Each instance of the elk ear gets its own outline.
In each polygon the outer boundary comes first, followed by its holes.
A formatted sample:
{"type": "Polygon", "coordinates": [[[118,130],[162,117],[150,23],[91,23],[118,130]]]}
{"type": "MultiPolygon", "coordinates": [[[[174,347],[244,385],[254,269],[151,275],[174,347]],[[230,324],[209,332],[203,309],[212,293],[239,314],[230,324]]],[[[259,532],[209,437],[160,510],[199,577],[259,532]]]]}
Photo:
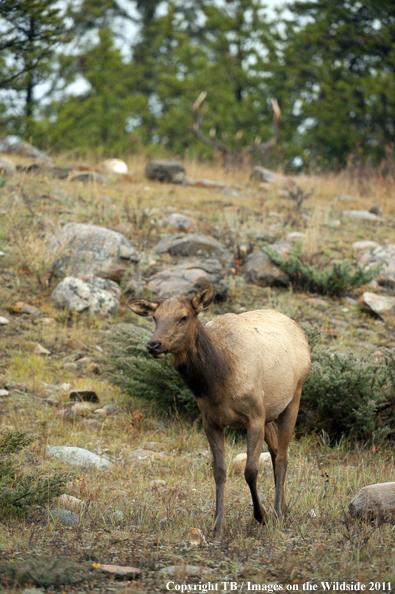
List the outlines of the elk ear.
{"type": "Polygon", "coordinates": [[[146,299],[134,299],[128,303],[128,307],[135,313],[140,316],[146,317],[153,316],[155,312],[159,305],[159,302],[146,299]]]}
{"type": "Polygon", "coordinates": [[[208,308],[212,302],[214,298],[215,294],[214,286],[210,283],[206,283],[200,287],[195,296],[192,298],[191,303],[193,307],[198,314],[204,309],[208,308]]]}

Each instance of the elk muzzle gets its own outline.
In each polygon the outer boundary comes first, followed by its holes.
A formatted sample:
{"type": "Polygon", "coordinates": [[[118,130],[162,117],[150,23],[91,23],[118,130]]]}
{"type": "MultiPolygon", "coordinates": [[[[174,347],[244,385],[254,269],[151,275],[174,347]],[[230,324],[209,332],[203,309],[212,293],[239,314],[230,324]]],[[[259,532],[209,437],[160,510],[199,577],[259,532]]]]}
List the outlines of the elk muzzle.
{"type": "Polygon", "coordinates": [[[147,344],[147,346],[146,346],[148,354],[155,358],[164,358],[168,352],[167,350],[163,350],[163,345],[158,341],[154,339],[154,340],[151,339],[147,344]]]}

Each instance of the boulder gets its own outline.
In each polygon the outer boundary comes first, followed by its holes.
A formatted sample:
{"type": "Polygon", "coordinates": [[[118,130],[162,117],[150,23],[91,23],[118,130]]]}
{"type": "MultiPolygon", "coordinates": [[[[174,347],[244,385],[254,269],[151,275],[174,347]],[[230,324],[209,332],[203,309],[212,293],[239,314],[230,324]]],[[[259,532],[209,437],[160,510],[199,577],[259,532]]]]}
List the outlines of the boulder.
{"type": "Polygon", "coordinates": [[[105,160],[101,163],[100,167],[105,173],[110,174],[114,173],[117,174],[124,174],[128,173],[128,166],[123,160],[115,158],[105,160]]]}
{"type": "Polygon", "coordinates": [[[173,267],[164,270],[153,276],[148,285],[148,290],[156,296],[160,298],[167,298],[179,294],[184,294],[192,297],[196,292],[200,286],[206,282],[210,282],[214,284],[216,295],[216,299],[225,299],[227,294],[228,287],[226,277],[226,272],[223,266],[217,259],[210,258],[208,259],[193,259],[173,267]]]}
{"type": "Polygon", "coordinates": [[[50,172],[50,176],[57,179],[67,179],[73,170],[73,167],[69,167],[53,166],[50,172]]]}
{"type": "Polygon", "coordinates": [[[195,234],[174,234],[164,238],[159,242],[155,248],[156,254],[161,255],[167,253],[174,257],[189,258],[193,257],[206,258],[216,258],[228,270],[234,263],[233,257],[229,250],[217,240],[209,235],[195,234]]]}
{"type": "Polygon", "coordinates": [[[90,315],[101,315],[105,316],[114,314],[119,307],[120,289],[116,283],[110,280],[97,277],[93,275],[84,276],[80,275],[79,277],[71,276],[64,278],[55,289],[52,294],[52,299],[60,306],[70,311],[81,312],[86,312],[90,315]]]}
{"type": "Polygon", "coordinates": [[[369,292],[365,292],[359,297],[358,304],[361,310],[370,313],[375,312],[383,321],[389,325],[395,325],[395,297],[379,295],[369,292]]]}
{"type": "Polygon", "coordinates": [[[32,145],[24,141],[20,140],[13,142],[7,139],[1,142],[0,150],[4,152],[18,155],[29,158],[34,159],[51,162],[51,158],[43,152],[32,145]]]}
{"type": "Polygon", "coordinates": [[[16,165],[10,160],[4,157],[0,157],[0,175],[4,175],[11,176],[16,172],[16,165]]]}
{"type": "Polygon", "coordinates": [[[139,254],[126,238],[121,234],[103,227],[79,223],[68,223],[49,240],[47,249],[52,253],[56,253],[56,260],[53,266],[54,270],[64,275],[71,275],[90,274],[119,283],[124,280],[124,290],[129,293],[137,295],[141,290],[141,274],[139,264],[139,254]]]}
{"type": "Polygon", "coordinates": [[[197,179],[189,177],[186,177],[186,184],[189,186],[198,187],[202,187],[210,189],[220,189],[225,190],[229,189],[229,185],[227,183],[215,180],[205,179],[197,179]]]}
{"type": "Polygon", "coordinates": [[[268,169],[259,166],[255,166],[252,170],[250,177],[250,182],[261,182],[266,183],[268,187],[272,186],[276,186],[287,189],[294,187],[297,183],[291,178],[274,172],[268,169]]]}
{"type": "Polygon", "coordinates": [[[179,213],[173,213],[161,221],[163,227],[168,229],[174,233],[184,232],[195,233],[198,229],[198,225],[194,219],[186,215],[179,213]]]}
{"type": "Polygon", "coordinates": [[[84,467],[93,466],[100,470],[107,470],[113,468],[113,463],[103,457],[83,448],[68,446],[48,446],[47,451],[47,455],[69,464],[84,467]]]}
{"type": "Polygon", "coordinates": [[[344,210],[342,214],[346,217],[355,219],[360,220],[370,221],[377,222],[382,222],[382,218],[366,210],[344,210]]]}
{"type": "Polygon", "coordinates": [[[74,512],[65,509],[59,508],[51,509],[46,512],[43,519],[44,522],[47,523],[51,521],[67,526],[76,526],[80,523],[80,519],[79,515],[74,512]]]}
{"type": "Polygon", "coordinates": [[[380,516],[388,514],[393,519],[395,519],[395,482],[388,482],[385,483],[369,485],[362,488],[352,500],[349,506],[350,513],[354,516],[365,517],[380,516]]]}
{"type": "Polygon", "coordinates": [[[180,162],[167,160],[150,161],[146,166],[145,173],[148,179],[162,182],[180,184],[185,184],[186,172],[184,165],[180,162]]]}
{"type": "Polygon", "coordinates": [[[363,252],[359,254],[357,260],[358,266],[369,269],[382,263],[382,267],[379,273],[374,279],[381,285],[390,286],[395,286],[395,244],[384,246],[379,246],[363,252]]]}
{"type": "MultiPolygon", "coordinates": [[[[259,251],[251,254],[246,258],[242,272],[244,277],[248,283],[253,283],[262,287],[287,287],[289,284],[289,276],[273,263],[267,254],[259,251]]],[[[273,243],[270,247],[276,249],[282,256],[287,257],[287,249],[286,242],[278,242],[277,244],[273,243]]]]}

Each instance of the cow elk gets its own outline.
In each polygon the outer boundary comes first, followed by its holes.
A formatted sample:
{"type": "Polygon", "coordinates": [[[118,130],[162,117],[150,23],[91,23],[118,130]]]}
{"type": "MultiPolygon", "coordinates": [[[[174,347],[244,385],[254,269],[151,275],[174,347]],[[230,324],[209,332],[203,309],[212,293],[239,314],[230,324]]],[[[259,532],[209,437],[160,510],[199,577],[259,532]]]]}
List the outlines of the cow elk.
{"type": "Polygon", "coordinates": [[[284,484],[287,467],[287,449],[292,436],[298,412],[302,388],[310,369],[310,351],[306,337],[298,325],[288,317],[274,310],[262,310],[243,313],[221,315],[203,326],[198,319],[199,313],[210,305],[214,297],[214,287],[210,282],[201,286],[193,298],[178,296],[161,300],[135,299],[129,303],[131,310],[141,316],[152,316],[157,327],[147,344],[147,351],[153,358],[163,358],[170,352],[173,366],[193,393],[201,413],[203,427],[212,450],[216,495],[215,532],[220,533],[224,515],[224,488],[226,477],[224,429],[229,426],[247,429],[247,460],[245,468],[245,478],[251,492],[254,516],[258,522],[265,523],[266,512],[259,498],[257,488],[258,465],[264,439],[268,445],[273,465],[275,485],[274,512],[279,519],[284,503],[284,484]],[[278,429],[274,423],[277,419],[278,429]]]}
{"type": "Polygon", "coordinates": [[[193,104],[193,131],[196,137],[206,144],[214,148],[216,154],[220,156],[223,165],[227,170],[240,169],[249,164],[252,152],[262,152],[274,147],[279,139],[280,129],[281,110],[276,99],[271,99],[273,110],[273,126],[274,132],[272,137],[264,143],[258,135],[256,138],[254,144],[242,147],[240,144],[243,133],[240,129],[237,133],[235,138],[237,150],[232,150],[228,143],[228,137],[225,132],[222,136],[222,141],[215,138],[216,134],[215,128],[211,129],[209,138],[204,135],[201,130],[201,126],[208,108],[208,104],[204,103],[207,95],[207,92],[202,92],[193,104]]]}

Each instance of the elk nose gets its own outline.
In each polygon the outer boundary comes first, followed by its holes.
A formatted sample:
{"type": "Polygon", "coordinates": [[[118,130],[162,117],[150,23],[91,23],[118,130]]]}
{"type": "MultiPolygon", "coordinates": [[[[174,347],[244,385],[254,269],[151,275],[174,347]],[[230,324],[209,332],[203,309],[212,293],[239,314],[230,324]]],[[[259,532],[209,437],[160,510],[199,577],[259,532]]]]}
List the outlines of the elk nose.
{"type": "Polygon", "coordinates": [[[161,345],[161,343],[157,341],[151,341],[147,343],[147,350],[149,354],[156,354],[159,352],[161,345]]]}

